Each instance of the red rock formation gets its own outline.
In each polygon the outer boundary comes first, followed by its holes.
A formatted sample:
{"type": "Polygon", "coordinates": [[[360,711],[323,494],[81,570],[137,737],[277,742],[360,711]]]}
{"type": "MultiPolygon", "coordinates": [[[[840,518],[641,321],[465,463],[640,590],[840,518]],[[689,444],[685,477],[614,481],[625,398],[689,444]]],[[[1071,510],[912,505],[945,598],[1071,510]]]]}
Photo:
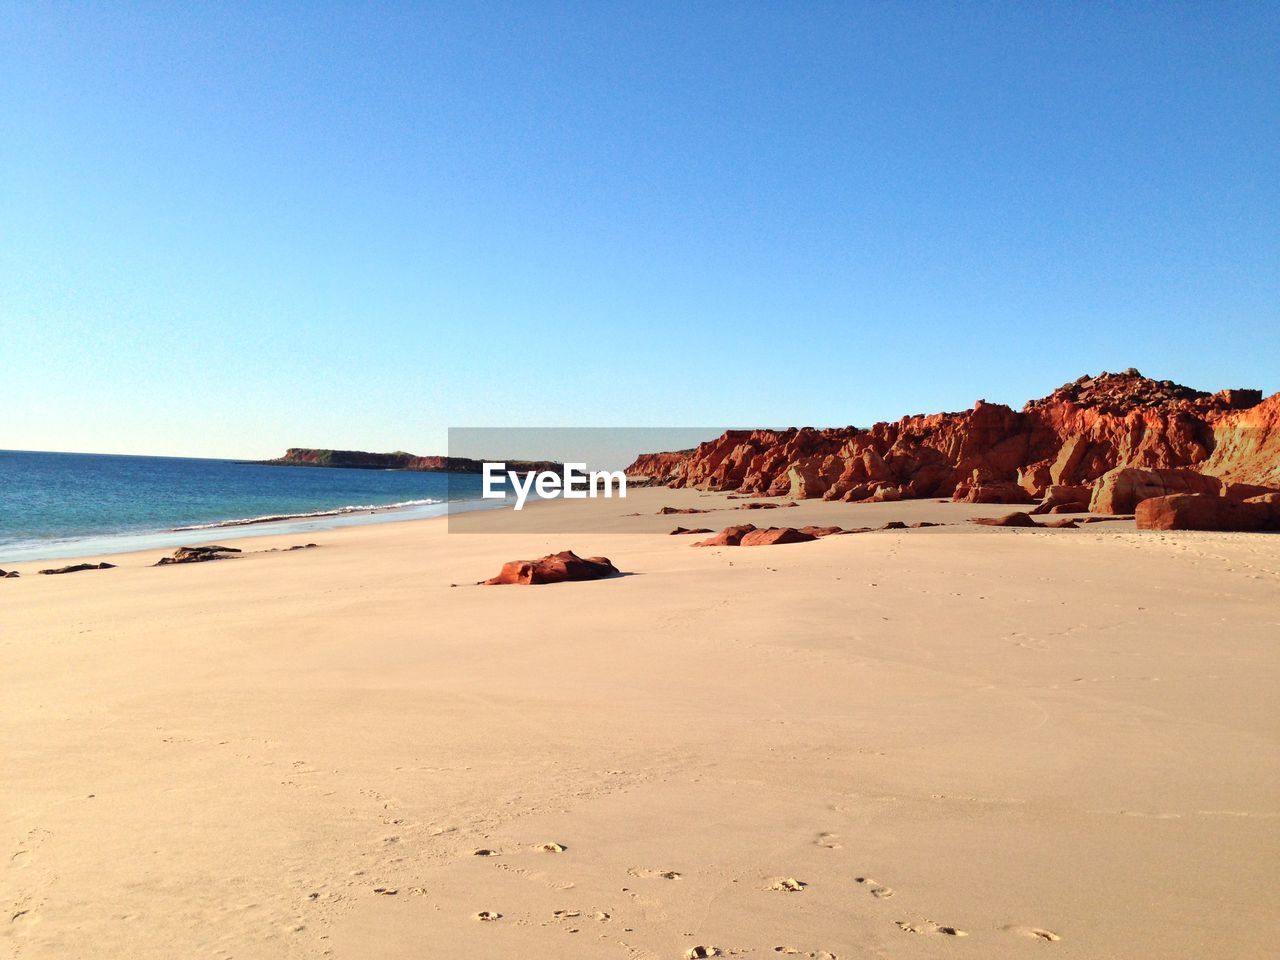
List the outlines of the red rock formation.
{"type": "Polygon", "coordinates": [[[693,451],[664,452],[640,455],[625,471],[627,477],[644,478],[654,480],[662,480],[671,479],[683,465],[693,451]]]}
{"type": "Polygon", "coordinates": [[[571,551],[565,551],[546,556],[533,561],[513,561],[505,563],[497,576],[485,581],[486,585],[520,584],[525,585],[601,579],[619,572],[608,559],[603,557],[581,558],[571,551]]]}
{"type": "Polygon", "coordinates": [[[817,540],[817,535],[789,527],[771,527],[764,529],[759,529],[746,533],[740,541],[740,546],[775,545],[806,542],[817,540]]]}
{"type": "Polygon", "coordinates": [[[1264,530],[1280,530],[1280,495],[1269,495],[1239,502],[1220,496],[1193,493],[1162,496],[1145,499],[1138,504],[1135,513],[1136,527],[1141,530],[1185,530],[1250,532],[1264,530]]]}
{"type": "Polygon", "coordinates": [[[1018,411],[981,400],[964,412],[912,416],[864,429],[851,428],[730,431],[682,456],[669,485],[761,495],[852,501],[874,501],[951,496],[983,502],[999,496],[1018,503],[1043,496],[1050,486],[1092,486],[1107,472],[1123,466],[1162,470],[1189,468],[1235,483],[1280,487],[1280,393],[1263,402],[1257,390],[1225,390],[1212,395],[1165,381],[1153,381],[1132,370],[1081,378],[1018,411]]]}
{"type": "Polygon", "coordinates": [[[1149,469],[1126,467],[1109,471],[1100,478],[1094,486],[1090,503],[1090,512],[1112,514],[1133,512],[1136,506],[1145,499],[1175,494],[1192,493],[1219,496],[1223,486],[1221,480],[1187,469],[1149,469]]]}
{"type": "Polygon", "coordinates": [[[772,545],[806,542],[812,541],[823,537],[864,531],[858,530],[846,530],[837,526],[806,526],[801,528],[781,527],[757,528],[752,523],[728,527],[712,538],[693,544],[693,546],[745,546],[772,545]]]}
{"type": "Polygon", "coordinates": [[[1064,485],[1054,484],[1048,487],[1040,504],[1030,511],[1033,515],[1054,512],[1088,512],[1092,492],[1088,486],[1064,485]]]}
{"type": "Polygon", "coordinates": [[[739,546],[744,536],[757,530],[755,524],[744,524],[727,527],[718,534],[706,540],[691,544],[696,547],[735,546],[739,546]]]}

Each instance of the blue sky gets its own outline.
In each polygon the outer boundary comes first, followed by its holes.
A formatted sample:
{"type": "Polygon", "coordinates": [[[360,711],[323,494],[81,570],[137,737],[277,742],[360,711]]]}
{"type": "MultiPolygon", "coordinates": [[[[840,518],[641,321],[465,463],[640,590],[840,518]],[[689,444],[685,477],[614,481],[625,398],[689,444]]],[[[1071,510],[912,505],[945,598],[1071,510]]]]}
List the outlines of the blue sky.
{"type": "Polygon", "coordinates": [[[844,425],[970,405],[979,397],[1017,405],[1083,373],[1129,366],[1204,388],[1280,385],[1280,11],[1275,4],[642,4],[0,4],[0,447],[245,457],[272,455],[290,445],[443,451],[448,426],[844,425]]]}

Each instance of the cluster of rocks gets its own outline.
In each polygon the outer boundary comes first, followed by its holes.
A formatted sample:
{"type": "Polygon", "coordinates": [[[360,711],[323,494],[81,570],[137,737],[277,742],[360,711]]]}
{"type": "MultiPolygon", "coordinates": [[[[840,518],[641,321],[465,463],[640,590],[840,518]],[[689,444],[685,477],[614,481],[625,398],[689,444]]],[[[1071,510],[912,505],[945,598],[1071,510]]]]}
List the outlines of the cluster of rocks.
{"type": "MultiPolygon", "coordinates": [[[[876,528],[865,527],[849,528],[809,525],[797,528],[789,527],[777,527],[759,528],[749,523],[727,527],[711,538],[691,544],[696,547],[749,546],[774,545],[807,542],[830,536],[855,534],[872,532],[876,528]]],[[[910,524],[900,521],[891,521],[881,526],[879,530],[903,530],[942,526],[935,522],[921,521],[910,524]]]]}
{"type": "MultiPolygon", "coordinates": [[[[1081,378],[1018,410],[979,400],[970,411],[904,417],[897,422],[857,428],[730,431],[690,452],[641,456],[638,465],[661,455],[670,486],[729,491],[745,496],[872,502],[941,497],[972,503],[1036,504],[1038,512],[1130,513],[1143,499],[1180,494],[1215,494],[1237,502],[1280,490],[1280,393],[1263,400],[1260,390],[1230,389],[1211,394],[1166,381],[1151,380],[1133,369],[1081,378]]],[[[1232,520],[1240,511],[1222,510],[1223,522],[1232,520]]]]}

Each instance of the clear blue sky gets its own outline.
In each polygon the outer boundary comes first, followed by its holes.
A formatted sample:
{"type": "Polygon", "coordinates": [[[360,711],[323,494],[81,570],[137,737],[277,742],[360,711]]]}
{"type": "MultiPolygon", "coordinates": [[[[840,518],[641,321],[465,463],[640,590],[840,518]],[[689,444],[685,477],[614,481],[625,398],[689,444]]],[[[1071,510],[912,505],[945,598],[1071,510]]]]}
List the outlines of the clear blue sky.
{"type": "Polygon", "coordinates": [[[303,445],[440,452],[449,425],[862,424],[915,412],[964,408],[980,397],[1017,405],[1085,372],[1130,367],[1204,388],[1245,385],[1280,391],[1280,6],[1274,3],[836,4],[69,4],[6,2],[0,12],[0,447],[250,457],[303,445]]]}

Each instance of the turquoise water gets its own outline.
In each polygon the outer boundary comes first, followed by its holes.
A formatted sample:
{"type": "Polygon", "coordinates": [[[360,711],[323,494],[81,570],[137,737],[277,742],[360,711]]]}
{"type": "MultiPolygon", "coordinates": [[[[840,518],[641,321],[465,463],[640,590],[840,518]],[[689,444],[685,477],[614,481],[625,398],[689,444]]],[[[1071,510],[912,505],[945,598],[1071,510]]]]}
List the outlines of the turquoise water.
{"type": "Polygon", "coordinates": [[[111,552],[281,532],[301,532],[346,524],[442,515],[450,502],[480,507],[481,477],[472,475],[258,465],[223,460],[12,451],[0,451],[0,562],[111,552]],[[270,523],[247,522],[280,517],[270,523]]]}

